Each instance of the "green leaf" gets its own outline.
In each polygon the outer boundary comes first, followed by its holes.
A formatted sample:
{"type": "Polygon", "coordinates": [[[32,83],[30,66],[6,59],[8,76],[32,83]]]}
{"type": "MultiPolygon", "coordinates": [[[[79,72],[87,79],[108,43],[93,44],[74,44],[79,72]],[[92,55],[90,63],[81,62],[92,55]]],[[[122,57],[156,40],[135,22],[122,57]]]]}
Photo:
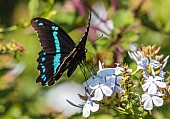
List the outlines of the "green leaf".
{"type": "Polygon", "coordinates": [[[136,42],[138,40],[139,36],[139,35],[135,33],[130,31],[131,32],[127,32],[123,34],[123,38],[124,40],[122,41],[131,42],[136,42]]]}
{"type": "Polygon", "coordinates": [[[116,27],[120,27],[121,28],[126,27],[132,24],[133,24],[134,20],[134,18],[132,12],[123,10],[122,10],[118,11],[118,12],[113,19],[115,26],[116,27]]]}
{"type": "Polygon", "coordinates": [[[39,0],[30,0],[28,4],[29,15],[31,19],[32,18],[34,17],[38,14],[39,8],[39,3],[40,5],[39,0]]]}

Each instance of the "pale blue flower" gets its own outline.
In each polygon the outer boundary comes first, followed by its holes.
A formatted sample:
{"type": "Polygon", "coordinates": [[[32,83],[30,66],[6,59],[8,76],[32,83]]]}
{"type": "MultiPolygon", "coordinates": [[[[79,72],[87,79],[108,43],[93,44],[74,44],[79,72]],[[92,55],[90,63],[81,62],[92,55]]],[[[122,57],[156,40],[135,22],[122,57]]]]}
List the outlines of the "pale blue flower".
{"type": "Polygon", "coordinates": [[[158,107],[163,105],[163,99],[158,96],[162,96],[164,95],[158,92],[154,93],[156,94],[148,94],[146,93],[142,95],[142,102],[144,102],[144,103],[143,107],[144,105],[144,109],[148,110],[152,110],[153,108],[153,104],[158,107]]]}
{"type": "Polygon", "coordinates": [[[83,83],[83,87],[87,88],[85,89],[88,90],[88,91],[91,95],[95,89],[96,85],[97,87],[102,84],[103,84],[107,86],[108,85],[114,85],[112,81],[112,79],[108,80],[106,80],[106,77],[112,76],[115,72],[115,68],[102,68],[102,65],[100,61],[99,62],[99,71],[97,73],[97,75],[96,75],[92,73],[92,77],[90,77],[87,81],[83,83]]]}
{"type": "MultiPolygon", "coordinates": [[[[161,67],[160,71],[159,76],[164,79],[164,75],[167,73],[163,71],[161,67]]],[[[163,81],[164,81],[164,80],[163,79],[163,81]]]]}
{"type": "Polygon", "coordinates": [[[158,76],[152,77],[154,76],[149,76],[149,78],[145,80],[145,82],[142,86],[142,87],[144,91],[149,90],[147,91],[149,94],[153,94],[157,92],[158,87],[161,88],[165,88],[166,87],[166,83],[161,81],[163,81],[163,78],[158,76]]]}
{"type": "Polygon", "coordinates": [[[95,112],[99,110],[99,104],[95,104],[92,100],[89,94],[87,92],[86,94],[88,98],[86,102],[83,107],[83,117],[88,117],[90,115],[90,111],[95,112]]]}
{"type": "Polygon", "coordinates": [[[149,64],[151,68],[152,74],[154,77],[155,75],[155,73],[154,68],[160,66],[160,62],[156,61],[157,60],[152,60],[151,56],[149,56],[150,60],[150,64],[149,64]]]}
{"type": "Polygon", "coordinates": [[[111,96],[113,91],[112,90],[111,88],[104,84],[99,84],[101,85],[97,85],[94,87],[89,87],[94,90],[94,97],[92,97],[92,101],[93,100],[101,101],[102,100],[104,96],[111,96]]]}
{"type": "Polygon", "coordinates": [[[68,103],[75,107],[81,108],[83,112],[83,117],[88,117],[90,115],[90,111],[95,112],[99,110],[99,104],[95,104],[91,98],[91,97],[86,91],[85,95],[87,96],[87,101],[83,104],[77,104],[79,105],[72,103],[74,102],[72,102],[68,100],[66,100],[68,103]]]}
{"type": "Polygon", "coordinates": [[[141,52],[137,51],[138,52],[132,52],[134,53],[128,52],[129,56],[137,65],[137,70],[143,69],[146,77],[148,77],[148,73],[146,69],[147,66],[149,61],[148,60],[147,58],[143,57],[141,52]]]}

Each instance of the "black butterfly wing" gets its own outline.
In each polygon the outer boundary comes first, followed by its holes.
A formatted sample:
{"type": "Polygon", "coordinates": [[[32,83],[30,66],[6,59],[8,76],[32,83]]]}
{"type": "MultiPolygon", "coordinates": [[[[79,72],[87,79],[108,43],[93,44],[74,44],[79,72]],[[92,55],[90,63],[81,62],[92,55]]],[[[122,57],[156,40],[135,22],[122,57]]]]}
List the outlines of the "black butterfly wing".
{"type": "Polygon", "coordinates": [[[90,14],[87,27],[85,32],[82,38],[82,40],[81,38],[78,44],[77,44],[73,52],[73,54],[74,54],[72,59],[71,59],[69,68],[68,69],[67,75],[69,78],[77,67],[77,65],[81,64],[81,63],[86,61],[86,51],[85,47],[88,34],[90,26],[91,14],[90,14]]]}
{"type": "Polygon", "coordinates": [[[48,53],[54,53],[63,51],[65,53],[70,53],[75,46],[75,44],[74,42],[70,37],[64,30],[54,23],[46,19],[42,18],[33,18],[31,21],[31,23],[34,29],[37,31],[40,42],[42,47],[43,47],[43,51],[44,51],[48,53]]]}
{"type": "MultiPolygon", "coordinates": [[[[36,80],[36,82],[41,82],[42,85],[49,85],[49,82],[54,79],[52,79],[53,75],[56,74],[58,69],[62,63],[65,57],[68,56],[71,51],[75,48],[75,44],[68,34],[57,25],[54,23],[46,19],[40,18],[36,18],[32,19],[31,23],[34,29],[37,31],[40,42],[43,49],[43,50],[39,52],[39,58],[37,59],[38,65],[38,70],[40,71],[40,75],[39,76],[36,80]]],[[[62,74],[58,75],[58,79],[60,78],[62,74]]],[[[65,69],[64,67],[63,69],[65,69]]]]}
{"type": "MultiPolygon", "coordinates": [[[[39,56],[37,60],[38,64],[38,67],[37,68],[40,72],[40,74],[36,80],[37,83],[41,82],[42,85],[50,85],[50,83],[49,83],[51,80],[54,74],[56,74],[57,71],[60,65],[60,64],[64,58],[65,56],[66,58],[67,54],[62,54],[62,58],[60,53],[51,54],[53,53],[47,53],[42,50],[42,51],[39,52],[39,56]]],[[[59,76],[58,79],[60,78],[59,76]]]]}
{"type": "Polygon", "coordinates": [[[76,68],[86,57],[86,53],[85,46],[89,30],[90,24],[91,15],[90,14],[89,22],[86,31],[84,35],[78,44],[75,47],[75,44],[68,34],[57,25],[54,23],[46,19],[40,18],[36,18],[32,19],[31,23],[33,27],[37,32],[40,40],[41,45],[43,48],[43,50],[39,52],[39,57],[37,60],[39,64],[38,66],[38,70],[40,70],[40,74],[38,78],[36,80],[37,82],[41,82],[42,85],[50,85],[54,84],[54,82],[60,78],[64,71],[68,69],[67,76],[70,77],[76,68]]]}

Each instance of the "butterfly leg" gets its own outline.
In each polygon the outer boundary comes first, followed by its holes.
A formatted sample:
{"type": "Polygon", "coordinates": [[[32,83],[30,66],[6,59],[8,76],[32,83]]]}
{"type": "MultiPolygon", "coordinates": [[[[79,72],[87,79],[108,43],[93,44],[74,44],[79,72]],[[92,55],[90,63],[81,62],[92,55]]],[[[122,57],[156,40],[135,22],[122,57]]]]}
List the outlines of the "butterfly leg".
{"type": "Polygon", "coordinates": [[[87,74],[85,70],[85,66],[82,65],[84,64],[81,64],[79,65],[82,72],[85,78],[86,81],[87,79],[87,74]]]}

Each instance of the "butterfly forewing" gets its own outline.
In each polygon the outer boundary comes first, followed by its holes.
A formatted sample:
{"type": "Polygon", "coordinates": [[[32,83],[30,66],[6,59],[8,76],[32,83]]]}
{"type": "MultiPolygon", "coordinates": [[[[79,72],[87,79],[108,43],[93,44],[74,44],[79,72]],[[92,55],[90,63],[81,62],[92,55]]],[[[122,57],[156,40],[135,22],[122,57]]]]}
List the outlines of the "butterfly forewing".
{"type": "Polygon", "coordinates": [[[46,19],[42,18],[36,18],[32,19],[31,23],[34,29],[37,31],[40,42],[42,47],[43,47],[43,51],[50,53],[52,53],[61,52],[61,51],[69,54],[71,50],[75,47],[75,43],[73,41],[66,32],[59,27],[59,26],[52,22],[46,19]]]}

